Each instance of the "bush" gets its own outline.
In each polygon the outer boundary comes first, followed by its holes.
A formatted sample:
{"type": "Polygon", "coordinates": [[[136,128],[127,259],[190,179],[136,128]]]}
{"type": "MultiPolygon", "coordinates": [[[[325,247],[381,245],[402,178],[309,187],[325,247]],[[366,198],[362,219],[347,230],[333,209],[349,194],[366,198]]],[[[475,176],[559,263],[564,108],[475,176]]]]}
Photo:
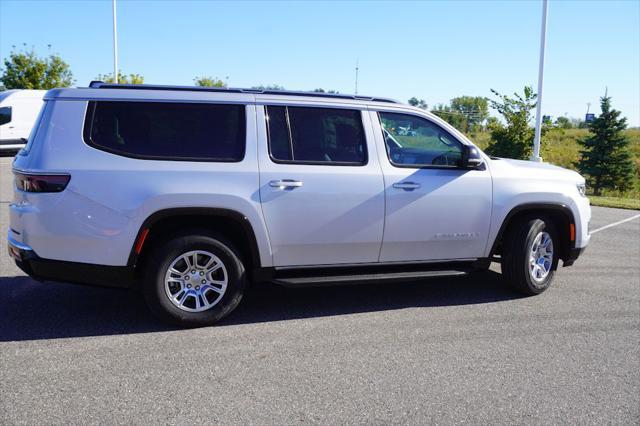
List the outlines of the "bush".
{"type": "Polygon", "coordinates": [[[514,98],[499,93],[491,88],[491,90],[500,100],[491,100],[491,107],[500,113],[503,117],[507,125],[505,125],[495,120],[489,123],[488,127],[491,135],[491,141],[487,149],[487,153],[494,156],[518,159],[525,159],[529,158],[532,152],[532,145],[534,137],[534,130],[529,124],[532,118],[531,110],[535,108],[537,95],[533,91],[531,87],[527,86],[524,89],[524,96],[514,92],[514,98]]]}

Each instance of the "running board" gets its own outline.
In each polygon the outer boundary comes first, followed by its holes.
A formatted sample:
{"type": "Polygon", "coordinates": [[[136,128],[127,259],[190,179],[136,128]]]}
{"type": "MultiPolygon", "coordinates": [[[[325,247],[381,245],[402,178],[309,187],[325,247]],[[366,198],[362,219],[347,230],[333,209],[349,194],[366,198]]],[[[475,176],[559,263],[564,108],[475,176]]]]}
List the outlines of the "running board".
{"type": "Polygon", "coordinates": [[[325,286],[351,284],[360,284],[382,282],[404,281],[422,279],[437,277],[466,275],[470,270],[435,270],[421,271],[399,272],[391,272],[371,274],[356,274],[344,275],[322,276],[312,276],[282,277],[273,279],[273,283],[288,287],[325,286]]]}

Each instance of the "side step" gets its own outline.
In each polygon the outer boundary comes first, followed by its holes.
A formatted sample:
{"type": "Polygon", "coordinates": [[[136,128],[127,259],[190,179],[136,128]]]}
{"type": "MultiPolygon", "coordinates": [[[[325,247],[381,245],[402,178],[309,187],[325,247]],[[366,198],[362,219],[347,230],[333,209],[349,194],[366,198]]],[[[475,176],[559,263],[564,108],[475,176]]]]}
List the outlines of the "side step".
{"type": "Polygon", "coordinates": [[[453,276],[466,275],[470,270],[459,269],[451,270],[440,269],[438,270],[430,270],[399,272],[383,272],[379,273],[339,275],[280,277],[273,278],[274,283],[288,287],[319,286],[325,286],[351,284],[359,284],[383,282],[405,281],[447,276],[453,276]]]}

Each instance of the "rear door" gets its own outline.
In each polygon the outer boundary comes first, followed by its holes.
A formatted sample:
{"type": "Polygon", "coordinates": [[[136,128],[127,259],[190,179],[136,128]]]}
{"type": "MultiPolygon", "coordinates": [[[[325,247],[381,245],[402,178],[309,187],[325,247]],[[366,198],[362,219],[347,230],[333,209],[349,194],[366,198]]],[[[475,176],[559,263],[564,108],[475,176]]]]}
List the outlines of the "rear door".
{"type": "Polygon", "coordinates": [[[492,202],[492,183],[489,170],[484,166],[476,170],[460,169],[462,142],[440,124],[426,117],[400,111],[381,111],[370,112],[385,181],[386,207],[385,227],[380,262],[446,260],[479,258],[483,256],[489,230],[492,202]]]}
{"type": "Polygon", "coordinates": [[[324,265],[377,262],[382,239],[384,216],[384,187],[368,114],[355,106],[346,107],[268,104],[258,108],[260,186],[259,195],[272,247],[274,266],[324,265]]]}

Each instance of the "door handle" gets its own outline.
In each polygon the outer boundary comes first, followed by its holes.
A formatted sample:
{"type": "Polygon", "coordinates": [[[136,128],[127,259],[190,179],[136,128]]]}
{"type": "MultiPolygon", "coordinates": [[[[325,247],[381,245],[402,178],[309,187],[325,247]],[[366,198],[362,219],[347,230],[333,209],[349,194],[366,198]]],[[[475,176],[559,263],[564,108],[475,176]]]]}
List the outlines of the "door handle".
{"type": "Polygon", "coordinates": [[[421,187],[421,183],[411,182],[400,182],[392,184],[394,185],[392,186],[397,189],[412,190],[417,189],[421,187]]]}
{"type": "Polygon", "coordinates": [[[302,181],[295,180],[291,179],[283,179],[279,180],[273,180],[268,183],[272,187],[283,189],[287,188],[291,188],[302,187],[303,184],[302,181]]]}

